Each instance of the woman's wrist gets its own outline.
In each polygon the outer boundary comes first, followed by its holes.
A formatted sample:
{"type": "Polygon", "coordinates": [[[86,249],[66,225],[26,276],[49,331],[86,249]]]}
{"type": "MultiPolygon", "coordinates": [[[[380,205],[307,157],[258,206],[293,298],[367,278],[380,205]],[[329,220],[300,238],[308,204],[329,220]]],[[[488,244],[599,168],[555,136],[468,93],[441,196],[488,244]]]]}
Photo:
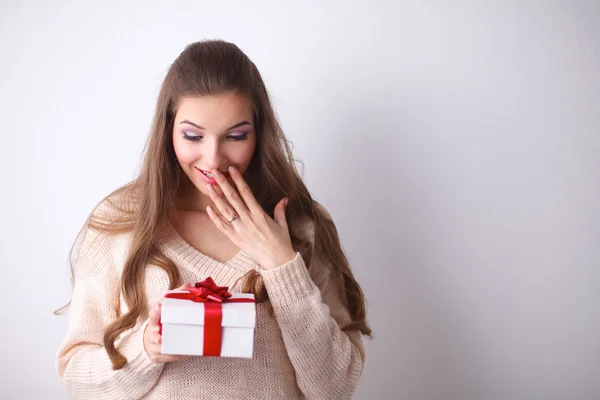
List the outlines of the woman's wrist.
{"type": "Polygon", "coordinates": [[[266,270],[271,270],[286,264],[293,260],[296,256],[296,252],[294,250],[290,249],[275,256],[272,262],[266,265],[261,265],[262,268],[266,270]]]}

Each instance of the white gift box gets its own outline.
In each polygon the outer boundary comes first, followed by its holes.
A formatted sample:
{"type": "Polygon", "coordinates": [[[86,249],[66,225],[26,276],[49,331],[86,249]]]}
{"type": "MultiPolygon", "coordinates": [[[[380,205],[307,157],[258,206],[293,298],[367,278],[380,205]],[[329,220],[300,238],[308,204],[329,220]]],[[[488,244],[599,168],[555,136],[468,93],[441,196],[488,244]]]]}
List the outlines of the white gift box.
{"type": "MultiPolygon", "coordinates": [[[[162,333],[162,354],[193,355],[203,355],[205,319],[205,303],[185,299],[163,298],[161,315],[162,333]]],[[[252,358],[253,351],[254,331],[256,320],[256,306],[254,302],[242,302],[238,303],[225,301],[220,304],[222,308],[221,339],[221,357],[239,357],[252,358]]],[[[253,294],[232,293],[231,299],[255,299],[253,294]]],[[[167,293],[188,293],[185,291],[180,291],[172,290],[167,293]]]]}

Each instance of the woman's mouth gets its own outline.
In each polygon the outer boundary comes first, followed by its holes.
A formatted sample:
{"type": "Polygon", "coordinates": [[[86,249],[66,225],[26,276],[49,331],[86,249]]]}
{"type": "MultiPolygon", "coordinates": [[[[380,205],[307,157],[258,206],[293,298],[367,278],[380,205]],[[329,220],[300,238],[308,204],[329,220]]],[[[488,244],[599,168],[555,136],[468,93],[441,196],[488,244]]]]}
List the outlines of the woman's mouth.
{"type": "MultiPolygon", "coordinates": [[[[206,183],[210,184],[215,185],[217,184],[216,180],[213,174],[209,172],[201,170],[202,169],[196,168],[200,173],[200,175],[206,183]]],[[[222,172],[225,176],[226,174],[222,172]]]]}

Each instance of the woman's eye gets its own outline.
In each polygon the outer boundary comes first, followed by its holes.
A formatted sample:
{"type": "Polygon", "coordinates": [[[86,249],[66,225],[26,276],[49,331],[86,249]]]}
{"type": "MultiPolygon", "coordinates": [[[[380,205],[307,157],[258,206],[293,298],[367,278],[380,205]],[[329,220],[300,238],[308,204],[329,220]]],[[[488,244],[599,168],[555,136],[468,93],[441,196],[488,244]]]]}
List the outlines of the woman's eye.
{"type": "Polygon", "coordinates": [[[246,139],[248,132],[246,132],[240,135],[233,135],[229,136],[230,139],[236,141],[238,141],[246,139]]]}
{"type": "MultiPolygon", "coordinates": [[[[239,141],[244,140],[247,138],[248,132],[246,132],[240,135],[232,135],[228,136],[229,139],[235,141],[239,141]]],[[[183,136],[186,140],[193,141],[198,141],[203,138],[201,137],[203,136],[189,135],[187,132],[183,131],[183,136]]]]}
{"type": "Polygon", "coordinates": [[[198,136],[190,135],[186,132],[184,130],[183,135],[183,137],[188,140],[193,141],[197,141],[201,139],[202,137],[203,136],[198,136]]]}

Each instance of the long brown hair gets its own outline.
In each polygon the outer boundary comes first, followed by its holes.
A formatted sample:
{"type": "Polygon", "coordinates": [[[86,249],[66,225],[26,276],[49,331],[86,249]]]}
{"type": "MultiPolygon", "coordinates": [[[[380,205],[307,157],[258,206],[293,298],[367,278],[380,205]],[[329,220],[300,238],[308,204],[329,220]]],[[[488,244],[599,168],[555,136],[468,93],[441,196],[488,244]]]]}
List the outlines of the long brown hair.
{"type": "MultiPolygon", "coordinates": [[[[151,263],[164,269],[169,278],[169,290],[182,284],[180,274],[175,264],[160,250],[158,230],[161,223],[174,213],[177,196],[182,186],[190,182],[178,163],[173,147],[172,133],[178,102],[184,97],[204,96],[231,93],[247,96],[252,100],[257,137],[257,145],[251,162],[244,176],[257,200],[272,218],[275,205],[284,197],[289,198],[286,213],[293,248],[300,252],[308,268],[315,255],[333,269],[343,285],[348,309],[353,321],[342,329],[349,331],[358,331],[370,337],[371,331],[366,320],[366,307],[364,295],[351,270],[348,261],[341,248],[337,230],[330,216],[311,196],[299,175],[287,140],[274,114],[265,85],[255,64],[234,44],[219,40],[205,40],[188,45],[171,65],[161,87],[140,173],[136,179],[113,192],[100,202],[119,211],[110,218],[95,212],[89,216],[83,228],[94,229],[110,234],[131,233],[131,245],[121,276],[119,290],[129,309],[123,315],[118,308],[116,319],[105,329],[104,345],[115,369],[121,369],[128,361],[115,347],[115,341],[123,332],[134,327],[140,317],[148,317],[148,308],[144,283],[146,265],[151,263]],[[297,232],[297,224],[307,219],[314,221],[314,244],[297,232]]],[[[255,293],[257,301],[265,301],[268,297],[259,274],[252,270],[244,278],[242,290],[255,293]]],[[[71,277],[75,273],[71,263],[71,277]]]]}

